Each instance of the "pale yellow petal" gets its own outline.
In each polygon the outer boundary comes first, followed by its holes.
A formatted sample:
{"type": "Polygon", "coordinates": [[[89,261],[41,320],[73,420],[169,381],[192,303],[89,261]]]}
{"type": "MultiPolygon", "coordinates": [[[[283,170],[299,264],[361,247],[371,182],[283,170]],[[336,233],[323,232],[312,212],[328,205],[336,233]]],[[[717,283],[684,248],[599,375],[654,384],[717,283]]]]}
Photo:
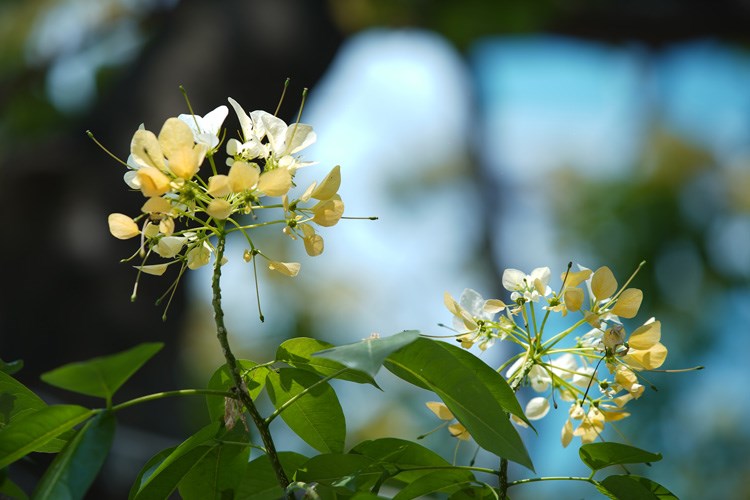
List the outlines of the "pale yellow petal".
{"type": "Polygon", "coordinates": [[[195,146],[193,132],[187,124],[177,118],[169,118],[165,122],[159,134],[158,140],[165,157],[168,159],[168,167],[176,176],[187,180],[193,177],[197,172],[205,154],[205,146],[201,145],[195,146]]]}
{"type": "Polygon", "coordinates": [[[160,239],[154,248],[154,251],[163,258],[171,258],[177,255],[182,249],[186,241],[184,237],[178,236],[165,236],[160,239]]]}
{"type": "Polygon", "coordinates": [[[311,197],[318,200],[327,200],[334,196],[337,192],[340,186],[341,181],[340,166],[336,165],[313,191],[311,197]]]}
{"type": "Polygon", "coordinates": [[[441,420],[452,420],[455,418],[451,411],[447,407],[444,403],[440,402],[425,402],[426,406],[441,420]]]}
{"type": "Polygon", "coordinates": [[[589,269],[584,269],[580,271],[576,271],[568,272],[566,278],[566,273],[561,274],[561,279],[564,280],[563,286],[576,287],[590,277],[593,272],[589,269]]]}
{"type": "Polygon", "coordinates": [[[333,226],[339,222],[344,212],[344,204],[339,195],[334,195],[332,198],[318,203],[312,209],[314,215],[312,220],[317,224],[321,226],[328,227],[333,226]]]}
{"type": "Polygon", "coordinates": [[[139,270],[144,273],[152,275],[160,276],[164,274],[169,264],[155,264],[153,265],[133,266],[134,268],[139,270]]]}
{"type": "Polygon", "coordinates": [[[270,270],[273,270],[290,277],[294,277],[298,274],[301,267],[301,263],[291,262],[284,262],[270,261],[268,266],[270,270]]]}
{"type": "Polygon", "coordinates": [[[484,312],[490,314],[495,314],[505,309],[506,305],[501,300],[497,299],[489,299],[484,302],[483,309],[484,312]]]}
{"type": "Polygon", "coordinates": [[[197,246],[190,250],[187,254],[187,264],[189,269],[194,270],[199,268],[209,263],[211,253],[210,249],[206,247],[207,246],[203,244],[197,246]]]}
{"type": "Polygon", "coordinates": [[[226,175],[220,175],[222,174],[209,177],[208,182],[208,186],[207,191],[211,196],[216,197],[223,197],[229,195],[232,191],[230,184],[229,177],[226,175]]]}
{"type": "Polygon", "coordinates": [[[324,240],[319,234],[314,234],[310,236],[303,238],[304,247],[306,252],[309,256],[315,256],[319,255],[323,252],[324,248],[324,240]]]}
{"type": "Polygon", "coordinates": [[[592,292],[597,301],[605,299],[612,296],[617,289],[617,283],[613,274],[609,268],[604,266],[596,270],[593,275],[591,281],[591,286],[592,292]]]}
{"type": "Polygon", "coordinates": [[[258,190],[267,196],[281,196],[287,193],[291,187],[292,183],[292,177],[290,171],[284,168],[278,168],[273,170],[264,172],[260,175],[258,183],[258,190]]]}
{"type": "Polygon", "coordinates": [[[162,197],[150,197],[144,204],[141,209],[142,213],[157,214],[165,214],[170,212],[172,207],[170,202],[166,199],[162,197]]]}
{"type": "Polygon", "coordinates": [[[215,219],[220,220],[225,220],[231,215],[232,211],[232,205],[227,201],[223,199],[219,198],[220,199],[215,199],[210,202],[206,209],[206,213],[215,219]]]}
{"type": "Polygon", "coordinates": [[[139,166],[144,167],[148,166],[162,171],[166,170],[164,162],[163,153],[157,138],[153,132],[141,129],[135,132],[131,141],[131,153],[134,159],[139,166]]]}
{"type": "Polygon", "coordinates": [[[584,297],[584,293],[582,289],[578,288],[569,288],[571,287],[565,289],[563,296],[566,308],[570,311],[579,311],[583,303],[584,297]]]}
{"type": "Polygon", "coordinates": [[[648,349],[655,344],[660,341],[661,335],[660,321],[657,321],[653,318],[652,318],[632,333],[628,341],[630,347],[637,350],[644,350],[648,349]]]}
{"type": "Polygon", "coordinates": [[[159,231],[163,234],[169,236],[174,232],[175,224],[174,219],[170,218],[165,218],[159,222],[159,231]]]}
{"type": "Polygon", "coordinates": [[[562,429],[561,434],[561,443],[564,448],[568,446],[572,440],[573,436],[573,429],[572,422],[568,419],[565,423],[562,429]]]}
{"type": "Polygon", "coordinates": [[[460,440],[468,440],[471,436],[467,430],[461,423],[455,423],[448,426],[448,430],[452,436],[457,438],[460,440]]]}
{"type": "Polygon", "coordinates": [[[631,349],[625,357],[624,360],[634,368],[650,370],[658,368],[663,364],[667,356],[668,352],[665,346],[661,343],[657,343],[646,350],[641,350],[631,349]]]}
{"type": "Polygon", "coordinates": [[[113,213],[108,216],[108,222],[110,233],[116,238],[123,240],[132,238],[140,234],[140,229],[134,220],[129,216],[119,213],[113,213]]]}
{"type": "Polygon", "coordinates": [[[164,194],[170,190],[170,179],[163,172],[153,167],[143,167],[136,171],[136,179],[144,196],[151,197],[158,197],[164,194]]]}
{"type": "Polygon", "coordinates": [[[625,318],[632,318],[636,316],[642,302],[643,294],[640,289],[628,288],[622,292],[618,298],[616,303],[611,312],[616,315],[625,318]]]}
{"type": "Polygon", "coordinates": [[[228,174],[229,182],[232,192],[239,193],[254,188],[258,183],[260,175],[260,168],[254,163],[250,164],[243,161],[235,161],[232,165],[228,174]]]}

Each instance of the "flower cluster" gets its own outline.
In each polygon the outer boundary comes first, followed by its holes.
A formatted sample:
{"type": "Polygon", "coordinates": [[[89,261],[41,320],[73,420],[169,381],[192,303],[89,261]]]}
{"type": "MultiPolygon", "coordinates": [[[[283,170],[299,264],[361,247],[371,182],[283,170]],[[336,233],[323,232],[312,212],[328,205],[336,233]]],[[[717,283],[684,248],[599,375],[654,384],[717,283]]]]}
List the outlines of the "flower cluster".
{"type": "MultiPolygon", "coordinates": [[[[492,345],[497,339],[513,341],[523,349],[499,368],[515,391],[526,385],[539,395],[529,399],[524,411],[529,420],[537,420],[544,417],[558,400],[570,402],[569,416],[562,430],[562,446],[567,446],[575,436],[588,443],[600,438],[606,422],[616,421],[631,415],[623,409],[629,401],[640,397],[645,389],[640,372],[659,368],[666,360],[667,348],[660,342],[661,334],[660,323],[652,317],[629,335],[621,319],[632,319],[638,314],[643,297],[641,290],[627,287],[635,274],[620,288],[609,267],[601,267],[595,271],[581,266],[574,272],[570,266],[561,276],[561,284],[557,293],[550,288],[551,271],[548,267],[536,268],[529,275],[516,269],[506,269],[502,277],[502,285],[511,294],[509,305],[498,299],[485,300],[474,290],[466,289],[457,302],[446,292],[444,299],[447,309],[452,313],[456,340],[467,350],[475,344],[483,351],[492,345]],[[568,328],[546,338],[544,328],[551,313],[561,314],[579,313],[581,317],[568,328]],[[575,339],[575,346],[560,348],[559,343],[583,326],[589,326],[589,331],[575,339]]],[[[510,416],[518,425],[527,426],[523,420],[510,416]]]]}
{"type": "Polygon", "coordinates": [[[301,160],[298,153],[316,141],[316,136],[310,125],[299,123],[288,125],[278,117],[264,111],[254,111],[249,114],[233,99],[229,99],[241,125],[241,137],[229,139],[226,144],[226,173],[219,173],[214,159],[223,141],[222,125],[228,114],[228,106],[220,106],[204,116],[185,114],[166,119],[158,135],[142,126],[133,134],[124,181],[130,188],[140,191],[145,198],[140,214],[134,217],[119,213],[110,214],[108,220],[110,233],[118,239],[140,238],[139,250],[125,261],[139,260],[135,267],[141,272],[160,276],[173,264],[180,265],[180,276],[185,269],[197,269],[209,263],[216,250],[212,237],[240,231],[248,243],[243,260],[253,261],[257,255],[266,259],[268,268],[288,276],[295,276],[300,270],[300,263],[273,260],[256,247],[250,234],[252,229],[277,224],[283,226],[283,231],[294,239],[301,238],[308,255],[315,256],[323,253],[324,241],[316,228],[336,225],[344,213],[344,205],[338,193],[341,179],[339,166],[334,167],[320,183],[312,183],[298,198],[290,195],[297,169],[310,164],[301,160]],[[210,166],[210,173],[206,176],[206,161],[210,166]],[[154,256],[163,259],[153,263],[154,256]]]}

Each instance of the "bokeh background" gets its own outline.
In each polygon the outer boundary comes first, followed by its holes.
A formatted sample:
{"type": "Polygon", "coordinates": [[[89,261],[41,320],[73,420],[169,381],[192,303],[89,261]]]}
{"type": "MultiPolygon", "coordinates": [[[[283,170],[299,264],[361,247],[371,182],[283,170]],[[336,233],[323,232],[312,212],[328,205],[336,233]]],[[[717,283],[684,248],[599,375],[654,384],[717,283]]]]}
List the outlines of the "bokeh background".
{"type": "MultiPolygon", "coordinates": [[[[311,89],[302,120],[314,126],[320,140],[304,156],[320,163],[303,174],[320,179],[334,164],[342,164],[342,193],[349,216],[379,216],[378,222],[348,220],[324,232],[326,252],[311,260],[271,230],[267,244],[284,241],[275,252],[304,261],[301,274],[293,280],[260,272],[260,294],[266,322],[258,321],[252,272],[232,247],[224,284],[229,326],[239,355],[261,361],[271,358],[278,343],[293,336],[314,336],[333,343],[355,342],[376,331],[386,336],[408,328],[445,335],[438,323],[451,321],[441,302],[444,290],[457,297],[468,286],[488,297],[505,298],[499,281],[503,269],[549,266],[557,277],[571,260],[593,268],[608,264],[622,283],[643,259],[648,263],[633,282],[646,293],[636,325],[655,315],[662,322],[669,369],[705,365],[704,371],[648,377],[658,389],[630,405],[633,416],[618,426],[630,444],[664,453],[664,461],[631,471],[654,478],[683,498],[750,498],[748,365],[750,310],[750,4],[741,0],[534,1],[348,0],[4,0],[0,5],[0,202],[4,291],[0,307],[0,359],[26,361],[19,378],[49,400],[96,404],[43,386],[38,375],[63,363],[122,350],[144,341],[165,341],[166,349],[122,390],[121,399],[176,387],[201,387],[222,360],[212,332],[206,271],[190,273],[162,323],[163,308],[152,305],[168,286],[168,279],[144,279],[136,303],[129,302],[135,271],[118,261],[134,249],[108,235],[106,217],[111,212],[137,213],[142,198],[124,188],[121,168],[84,135],[88,128],[119,157],[127,157],[130,137],[140,123],[157,130],[165,118],[187,111],[178,86],[185,85],[197,114],[204,114],[233,96],[247,109],[275,110],[285,77],[293,78],[280,116],[292,120],[304,87],[311,89]]],[[[122,412],[114,449],[90,498],[123,498],[139,467],[156,451],[173,444],[201,425],[206,412],[200,400],[169,400],[122,412]]],[[[438,424],[424,406],[430,395],[404,389],[381,373],[384,391],[339,385],[352,441],[387,435],[413,438],[438,424]]],[[[540,475],[583,474],[575,448],[562,450],[558,433],[568,410],[562,407],[539,423],[539,436],[524,434],[540,475]]],[[[541,483],[514,491],[514,498],[598,498],[589,484],[541,483]]],[[[28,488],[46,465],[45,456],[13,468],[19,481],[28,488]]],[[[456,442],[440,431],[423,441],[450,459],[456,442]]],[[[482,356],[496,366],[508,352],[498,345],[482,356]]],[[[303,444],[285,433],[279,448],[306,451],[303,444]]],[[[474,449],[464,444],[458,456],[468,461],[474,449]]],[[[229,115],[228,130],[238,128],[235,116],[229,115]]]]}

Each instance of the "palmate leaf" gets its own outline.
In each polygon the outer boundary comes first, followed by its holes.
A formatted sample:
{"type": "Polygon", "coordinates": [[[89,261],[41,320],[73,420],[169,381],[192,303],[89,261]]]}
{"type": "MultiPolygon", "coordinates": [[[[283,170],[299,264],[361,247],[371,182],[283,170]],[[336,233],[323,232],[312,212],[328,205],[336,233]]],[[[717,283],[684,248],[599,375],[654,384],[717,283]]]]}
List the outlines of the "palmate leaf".
{"type": "Polygon", "coordinates": [[[279,409],[294,397],[306,391],[306,393],[284,408],[279,415],[295,433],[312,447],[323,453],[334,453],[343,451],[346,430],[345,417],[336,393],[327,382],[320,383],[321,377],[307,371],[294,368],[283,368],[276,371],[269,371],[267,378],[267,391],[274,406],[279,409]]]}
{"type": "Polygon", "coordinates": [[[609,442],[604,442],[600,443],[591,443],[580,446],[579,455],[582,461],[590,468],[594,471],[599,470],[612,465],[657,462],[662,459],[662,455],[657,453],[653,453],[631,446],[619,443],[609,442]]]}
{"type": "Polygon", "coordinates": [[[147,361],[163,347],[163,343],[143,343],[129,350],[109,356],[95,358],[82,362],[70,363],[42,375],[41,379],[51,385],[74,392],[91,396],[104,398],[109,401],[114,393],[147,361]]]}
{"type": "Polygon", "coordinates": [[[470,353],[448,343],[421,338],[389,356],[385,363],[386,368],[401,378],[420,387],[426,388],[436,393],[481,447],[499,456],[516,462],[533,470],[533,465],[517,431],[510,422],[507,412],[526,419],[513,391],[502,377],[485,363],[470,353]]]}
{"type": "Polygon", "coordinates": [[[312,357],[320,357],[333,360],[351,369],[374,377],[382,366],[385,359],[394,352],[415,341],[419,338],[419,332],[411,330],[406,331],[384,338],[369,338],[356,343],[332,348],[314,353],[312,357]]]}
{"type": "Polygon", "coordinates": [[[69,441],[67,445],[51,464],[45,473],[33,494],[35,500],[39,499],[82,498],[93,482],[107,457],[113,440],[116,424],[114,414],[110,412],[103,412],[89,420],[83,428],[69,441]]]}

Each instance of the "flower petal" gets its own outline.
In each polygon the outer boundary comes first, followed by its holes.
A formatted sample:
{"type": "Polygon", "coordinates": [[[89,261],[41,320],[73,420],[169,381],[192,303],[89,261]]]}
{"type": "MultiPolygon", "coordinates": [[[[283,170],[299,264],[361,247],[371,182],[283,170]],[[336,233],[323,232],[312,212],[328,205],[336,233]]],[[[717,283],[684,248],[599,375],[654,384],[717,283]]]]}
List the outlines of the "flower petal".
{"type": "Polygon", "coordinates": [[[320,200],[327,200],[334,196],[337,192],[340,186],[341,181],[340,166],[337,165],[333,168],[318,186],[311,192],[311,197],[320,200]]]}
{"type": "Polygon", "coordinates": [[[533,397],[527,404],[525,410],[525,414],[529,420],[538,420],[544,417],[549,412],[550,408],[549,402],[547,398],[543,397],[533,397]]]}
{"type": "Polygon", "coordinates": [[[602,266],[594,272],[591,281],[591,290],[597,301],[605,299],[612,296],[617,289],[617,282],[611,270],[607,266],[602,266]]]}
{"type": "Polygon", "coordinates": [[[134,220],[129,216],[119,213],[113,213],[108,216],[108,222],[110,233],[116,238],[123,240],[132,238],[140,234],[140,229],[134,220]]]}
{"type": "Polygon", "coordinates": [[[616,315],[625,318],[632,318],[636,316],[642,302],[643,294],[640,289],[628,288],[622,292],[618,298],[616,303],[611,312],[616,315]]]}
{"type": "Polygon", "coordinates": [[[269,269],[273,270],[290,277],[293,277],[297,275],[301,267],[301,263],[291,262],[286,262],[270,261],[268,265],[269,269]]]}

